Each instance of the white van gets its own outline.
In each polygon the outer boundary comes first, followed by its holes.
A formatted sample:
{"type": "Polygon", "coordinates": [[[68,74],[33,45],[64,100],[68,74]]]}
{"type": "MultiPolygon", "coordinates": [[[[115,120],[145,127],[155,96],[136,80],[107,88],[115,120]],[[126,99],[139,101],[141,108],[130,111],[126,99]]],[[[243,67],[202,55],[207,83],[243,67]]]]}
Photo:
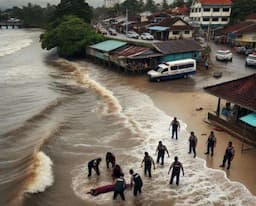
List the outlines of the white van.
{"type": "Polygon", "coordinates": [[[186,77],[189,75],[194,74],[196,71],[196,61],[193,59],[183,59],[185,60],[181,60],[166,62],[158,65],[158,67],[154,70],[150,70],[147,74],[149,75],[149,79],[152,81],[158,81],[158,82],[162,80],[173,79],[177,78],[186,77]]]}

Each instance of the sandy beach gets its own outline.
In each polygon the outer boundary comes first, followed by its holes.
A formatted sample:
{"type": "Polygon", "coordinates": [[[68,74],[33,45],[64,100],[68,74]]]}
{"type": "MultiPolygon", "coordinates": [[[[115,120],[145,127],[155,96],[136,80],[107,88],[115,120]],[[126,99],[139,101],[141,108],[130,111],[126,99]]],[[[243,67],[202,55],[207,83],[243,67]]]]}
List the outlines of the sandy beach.
{"type": "MultiPolygon", "coordinates": [[[[228,178],[232,181],[237,181],[242,183],[249,189],[252,194],[256,195],[256,174],[255,176],[256,166],[255,161],[256,153],[256,149],[251,149],[242,153],[241,150],[242,146],[242,142],[235,137],[224,131],[215,131],[216,127],[205,122],[208,112],[216,111],[217,103],[217,97],[207,94],[202,88],[203,86],[222,81],[226,81],[230,78],[232,78],[228,73],[224,74],[223,79],[215,80],[210,74],[214,71],[212,70],[206,72],[201,71],[191,79],[182,79],[157,83],[153,83],[141,80],[142,77],[138,77],[134,79],[130,79],[131,83],[147,94],[151,97],[155,105],[167,114],[171,116],[175,116],[180,120],[187,123],[187,131],[194,131],[198,138],[198,144],[197,149],[199,157],[206,160],[208,168],[211,168],[220,170],[219,165],[222,163],[223,157],[228,141],[232,141],[236,150],[236,154],[230,170],[225,170],[228,178]],[[215,154],[213,157],[205,155],[206,149],[206,141],[211,130],[214,131],[217,138],[217,144],[215,150],[215,154]],[[200,111],[196,111],[196,109],[201,107],[204,109],[200,111]]],[[[167,129],[170,125],[166,125],[167,129]]],[[[246,147],[250,147],[247,144],[246,147]]]]}

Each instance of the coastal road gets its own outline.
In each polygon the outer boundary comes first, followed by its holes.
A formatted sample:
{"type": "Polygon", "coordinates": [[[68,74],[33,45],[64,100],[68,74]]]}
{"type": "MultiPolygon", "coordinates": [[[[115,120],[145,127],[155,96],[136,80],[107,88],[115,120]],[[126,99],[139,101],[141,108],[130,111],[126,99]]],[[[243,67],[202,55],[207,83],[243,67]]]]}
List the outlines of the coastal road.
{"type": "Polygon", "coordinates": [[[214,67],[219,69],[223,71],[223,73],[227,72],[228,73],[232,76],[237,77],[245,76],[256,72],[256,67],[247,67],[245,66],[245,62],[246,56],[237,54],[236,52],[229,47],[225,45],[221,44],[216,44],[212,42],[210,42],[211,52],[211,62],[213,63],[214,67]],[[233,58],[232,62],[216,61],[215,55],[217,50],[221,50],[219,49],[227,49],[231,50],[233,54],[233,58]]]}

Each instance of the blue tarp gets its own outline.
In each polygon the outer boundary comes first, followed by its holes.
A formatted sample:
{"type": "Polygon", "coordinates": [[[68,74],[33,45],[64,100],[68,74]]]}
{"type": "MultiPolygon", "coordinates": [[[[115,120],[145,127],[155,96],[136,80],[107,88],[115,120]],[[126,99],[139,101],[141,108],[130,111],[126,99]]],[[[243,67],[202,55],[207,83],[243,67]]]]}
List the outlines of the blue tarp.
{"type": "Polygon", "coordinates": [[[152,26],[148,28],[149,30],[160,31],[165,31],[169,29],[169,27],[156,26],[152,26]]]}
{"type": "Polygon", "coordinates": [[[251,114],[241,117],[240,120],[254,127],[256,127],[256,113],[251,113],[251,114]]]}

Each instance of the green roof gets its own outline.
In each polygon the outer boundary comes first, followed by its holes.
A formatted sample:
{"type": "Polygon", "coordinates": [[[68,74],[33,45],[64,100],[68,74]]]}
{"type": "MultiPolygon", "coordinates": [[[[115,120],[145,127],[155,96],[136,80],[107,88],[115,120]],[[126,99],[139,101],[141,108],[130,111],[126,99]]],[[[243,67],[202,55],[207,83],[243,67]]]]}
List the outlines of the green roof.
{"type": "Polygon", "coordinates": [[[93,45],[89,47],[92,48],[105,52],[109,52],[114,50],[127,44],[127,42],[118,41],[114,40],[109,40],[93,45]]]}
{"type": "Polygon", "coordinates": [[[252,113],[250,114],[249,114],[240,118],[240,120],[254,127],[256,127],[256,113],[252,113]]]}

